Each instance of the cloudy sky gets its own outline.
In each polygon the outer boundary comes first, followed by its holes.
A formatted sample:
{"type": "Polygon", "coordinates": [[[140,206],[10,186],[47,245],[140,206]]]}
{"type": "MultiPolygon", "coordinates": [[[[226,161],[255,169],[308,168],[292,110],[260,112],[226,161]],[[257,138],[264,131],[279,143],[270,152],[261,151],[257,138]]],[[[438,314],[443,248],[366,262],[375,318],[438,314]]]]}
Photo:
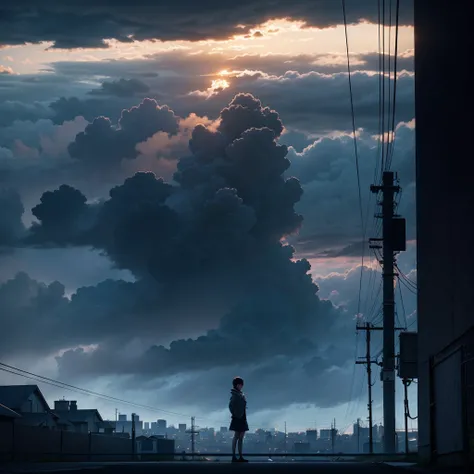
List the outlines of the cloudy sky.
{"type": "MultiPolygon", "coordinates": [[[[156,408],[135,410],[145,419],[167,418],[170,423],[187,422],[193,414],[201,427],[226,425],[229,383],[236,374],[245,378],[251,428],[282,426],[285,420],[291,430],[329,426],[334,416],[341,430],[366,414],[366,380],[363,367],[354,365],[355,357],[364,354],[364,336],[355,332],[357,309],[365,320],[381,323],[380,270],[375,257],[362,244],[342,9],[339,2],[324,0],[242,0],[237,4],[212,0],[163,2],[88,0],[49,1],[40,9],[33,0],[5,1],[0,8],[0,298],[1,312],[0,361],[72,384],[156,408]],[[361,273],[362,248],[366,256],[361,273]]],[[[375,178],[380,151],[377,0],[347,0],[348,32],[364,219],[369,237],[377,235],[376,203],[368,188],[375,178]]],[[[408,250],[399,256],[399,266],[411,281],[416,281],[414,214],[414,128],[413,36],[411,0],[401,1],[398,47],[397,103],[392,169],[398,172],[403,190],[397,211],[407,218],[408,250]]],[[[116,410],[131,413],[132,407],[40,385],[51,402],[58,396],[74,397],[83,406],[98,406],[107,418],[116,410]]],[[[398,324],[416,328],[416,300],[409,282],[396,288],[398,324]]],[[[374,386],[375,420],[381,421],[381,387],[376,373],[374,386]]],[[[386,46],[393,54],[394,28],[385,28],[386,46]]],[[[1,383],[21,383],[25,380],[0,372],[1,383]]],[[[374,356],[381,350],[381,341],[374,335],[374,356]]],[[[398,404],[398,426],[403,424],[401,397],[398,404]]],[[[392,89],[393,77],[384,82],[392,89]]]]}

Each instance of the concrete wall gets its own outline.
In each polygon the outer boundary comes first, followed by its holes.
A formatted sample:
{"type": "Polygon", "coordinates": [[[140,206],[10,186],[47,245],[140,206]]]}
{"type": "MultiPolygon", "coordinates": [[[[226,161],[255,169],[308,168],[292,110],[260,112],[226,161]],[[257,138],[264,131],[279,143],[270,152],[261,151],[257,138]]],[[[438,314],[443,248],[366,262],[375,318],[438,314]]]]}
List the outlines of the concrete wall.
{"type": "Polygon", "coordinates": [[[8,422],[0,422],[0,460],[31,461],[126,461],[132,459],[132,440],[105,435],[68,432],[28,426],[14,425],[8,422]]]}
{"type": "MultiPolygon", "coordinates": [[[[416,99],[417,219],[419,367],[418,402],[419,452],[423,461],[434,459],[434,430],[449,430],[449,426],[435,426],[430,413],[430,360],[469,329],[474,324],[474,237],[473,228],[474,190],[472,176],[467,170],[473,155],[471,143],[474,124],[471,108],[474,101],[469,59],[473,54],[472,25],[473,4],[464,0],[415,0],[415,95],[416,99]]],[[[451,388],[448,381],[444,385],[445,391],[451,388]]]]}

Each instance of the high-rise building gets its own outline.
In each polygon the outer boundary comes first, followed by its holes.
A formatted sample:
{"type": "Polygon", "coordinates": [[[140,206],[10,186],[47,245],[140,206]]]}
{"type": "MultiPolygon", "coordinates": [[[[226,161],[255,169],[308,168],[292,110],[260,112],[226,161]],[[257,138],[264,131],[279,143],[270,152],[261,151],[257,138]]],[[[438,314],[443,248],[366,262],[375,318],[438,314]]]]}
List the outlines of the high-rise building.
{"type": "Polygon", "coordinates": [[[163,419],[158,419],[157,421],[157,425],[158,429],[161,429],[166,430],[167,425],[167,421],[163,419]]]}
{"type": "Polygon", "coordinates": [[[324,439],[326,440],[331,439],[331,429],[321,429],[320,432],[320,439],[324,439]]]}
{"type": "Polygon", "coordinates": [[[182,433],[186,432],[187,425],[185,424],[179,424],[178,427],[179,431],[182,433]]]}
{"type": "Polygon", "coordinates": [[[312,445],[315,445],[317,441],[317,437],[318,431],[315,429],[311,429],[306,431],[306,441],[312,445]]]}

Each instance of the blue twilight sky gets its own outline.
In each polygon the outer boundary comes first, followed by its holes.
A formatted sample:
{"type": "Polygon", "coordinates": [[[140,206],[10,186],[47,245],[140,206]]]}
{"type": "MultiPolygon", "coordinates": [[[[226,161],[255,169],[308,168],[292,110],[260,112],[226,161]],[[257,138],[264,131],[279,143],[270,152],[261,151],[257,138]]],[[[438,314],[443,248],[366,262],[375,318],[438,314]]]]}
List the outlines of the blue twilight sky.
{"type": "MultiPolygon", "coordinates": [[[[342,430],[366,415],[366,377],[362,366],[354,367],[354,357],[364,355],[364,334],[355,335],[356,316],[380,323],[380,267],[366,246],[362,245],[342,10],[338,2],[321,1],[267,2],[256,10],[250,0],[228,5],[180,0],[164,11],[164,2],[119,2],[112,10],[107,1],[51,2],[41,10],[26,0],[0,6],[9,22],[0,21],[0,303],[3,309],[0,320],[7,329],[0,337],[0,360],[53,378],[153,407],[151,411],[41,386],[50,402],[61,396],[76,398],[81,406],[97,406],[106,418],[136,410],[145,421],[165,417],[169,423],[187,422],[195,415],[200,426],[220,426],[228,423],[227,402],[231,379],[240,374],[246,381],[251,427],[282,427],[286,420],[289,431],[328,427],[334,417],[342,430]],[[359,303],[362,247],[365,255],[359,303]]],[[[377,1],[346,1],[364,219],[369,237],[381,231],[373,215],[377,207],[368,187],[380,176],[379,75],[377,1]]],[[[398,41],[397,94],[392,169],[398,172],[402,189],[397,211],[407,219],[408,250],[398,256],[399,265],[409,280],[416,282],[415,190],[414,43],[410,1],[402,3],[398,41]]],[[[416,330],[416,298],[410,282],[396,286],[398,323],[416,330]]],[[[381,421],[381,390],[377,372],[374,376],[375,420],[381,421]]],[[[394,27],[385,27],[385,50],[394,53],[394,27]]],[[[402,384],[398,388],[398,426],[403,427],[402,384]]],[[[0,383],[24,383],[20,378],[0,372],[0,383]]],[[[389,57],[392,73],[384,83],[393,92],[393,56],[389,57]]],[[[382,342],[374,335],[373,350],[377,356],[382,342]]],[[[417,390],[410,388],[413,413],[417,390]]]]}

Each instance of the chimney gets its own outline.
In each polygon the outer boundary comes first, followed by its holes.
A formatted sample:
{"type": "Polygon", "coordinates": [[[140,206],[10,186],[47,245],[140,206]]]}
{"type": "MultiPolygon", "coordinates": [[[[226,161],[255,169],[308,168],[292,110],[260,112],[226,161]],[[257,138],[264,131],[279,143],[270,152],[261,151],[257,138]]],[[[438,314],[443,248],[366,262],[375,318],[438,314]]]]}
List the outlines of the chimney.
{"type": "Polygon", "coordinates": [[[72,411],[77,411],[77,401],[70,401],[69,410],[72,411]]]}
{"type": "Polygon", "coordinates": [[[69,402],[66,400],[58,400],[54,402],[55,411],[61,412],[68,411],[69,406],[69,402]]]}

